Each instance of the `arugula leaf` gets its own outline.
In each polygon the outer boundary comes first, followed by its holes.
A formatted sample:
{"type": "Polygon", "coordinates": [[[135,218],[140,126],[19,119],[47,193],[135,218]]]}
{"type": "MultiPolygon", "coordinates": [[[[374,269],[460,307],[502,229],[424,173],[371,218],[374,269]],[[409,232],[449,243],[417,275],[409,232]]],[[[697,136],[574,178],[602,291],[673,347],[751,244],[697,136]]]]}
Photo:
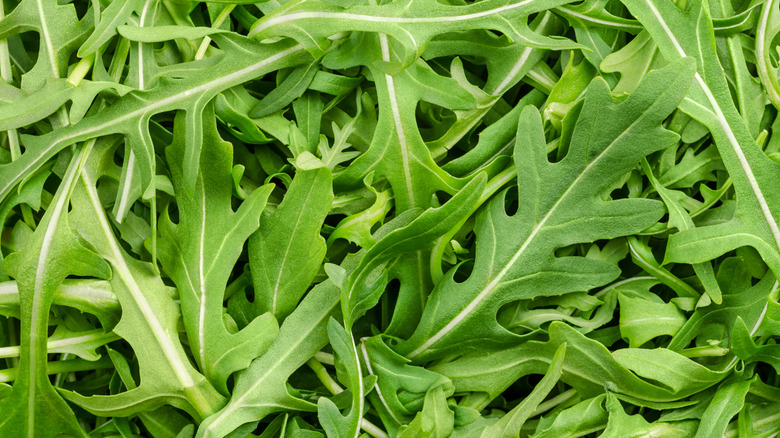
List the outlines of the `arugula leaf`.
{"type": "MultiPolygon", "coordinates": [[[[188,195],[182,169],[176,165],[170,166],[178,209],[178,223],[173,223],[167,213],[163,214],[160,224],[160,262],[179,288],[182,316],[190,344],[195,352],[195,360],[204,374],[221,393],[228,395],[226,381],[231,374],[247,367],[252,360],[265,352],[276,335],[277,323],[271,315],[255,318],[250,325],[237,333],[230,333],[225,326],[222,315],[223,295],[231,269],[235,264],[249,235],[257,229],[260,216],[273,187],[269,185],[252,192],[235,213],[231,205],[231,180],[230,173],[232,154],[230,144],[223,141],[218,134],[211,106],[203,114],[203,139],[209,147],[203,149],[201,159],[210,165],[201,167],[196,183],[194,196],[188,195]]],[[[174,142],[166,150],[166,156],[171,163],[182,163],[185,151],[184,114],[180,112],[175,121],[174,142]]]]}
{"type": "Polygon", "coordinates": [[[558,246],[639,232],[660,217],[658,206],[646,200],[618,200],[606,202],[600,196],[609,183],[610,176],[628,171],[645,155],[670,144],[676,136],[660,127],[660,122],[679,102],[687,88],[692,72],[691,63],[678,63],[663,71],[649,75],[637,90],[621,105],[612,105],[605,84],[597,79],[588,89],[567,156],[559,163],[549,163],[543,151],[546,146],[538,112],[527,106],[521,115],[515,152],[515,164],[518,174],[518,199],[535,199],[534,211],[520,211],[514,216],[506,215],[505,198],[499,197],[483,211],[476,229],[478,236],[483,235],[487,246],[480,245],[474,270],[466,282],[456,283],[451,274],[437,287],[426,306],[422,322],[410,339],[401,343],[399,351],[416,360],[430,359],[455,350],[468,351],[476,346],[499,345],[513,342],[514,336],[496,323],[489,324],[501,305],[510,301],[540,295],[557,295],[603,285],[618,276],[614,266],[582,258],[555,258],[552,253],[558,246]],[[494,230],[510,227],[520,231],[515,239],[498,243],[494,230]],[[612,122],[609,126],[594,123],[594,119],[606,119],[612,122]],[[532,136],[529,142],[520,141],[525,132],[532,136]],[[667,85],[662,92],[656,91],[659,82],[667,85]],[[449,298],[458,289],[466,289],[456,295],[459,299],[449,298]],[[642,140],[630,141],[632,135],[643,136],[642,140]],[[576,237],[565,230],[577,228],[576,237]],[[606,131],[593,134],[593,128],[606,131]]]}
{"type": "Polygon", "coordinates": [[[94,276],[108,278],[110,274],[108,264],[81,242],[70,227],[67,213],[70,197],[91,147],[82,147],[79,154],[74,155],[63,178],[63,183],[24,252],[11,253],[2,266],[17,280],[19,290],[22,336],[19,369],[11,394],[2,400],[3,409],[0,418],[0,432],[9,434],[27,436],[54,436],[64,431],[79,437],[84,435],[73,414],[51,385],[47,372],[47,337],[49,310],[57,288],[68,275],[94,276]],[[66,262],[65,253],[76,258],[66,262]]]}
{"type": "Polygon", "coordinates": [[[780,245],[780,230],[774,215],[778,204],[777,193],[769,187],[771,181],[780,175],[780,167],[765,156],[750,135],[731,98],[722,67],[717,61],[711,18],[700,2],[694,1],[685,12],[669,1],[627,0],[623,3],[640,19],[667,58],[692,57],[697,60],[697,70],[690,93],[682,103],[681,108],[706,126],[712,134],[722,159],[738,193],[738,206],[733,220],[716,226],[698,228],[678,233],[670,239],[666,262],[672,262],[684,259],[695,262],[707,261],[739,246],[750,245],[759,250],[767,263],[776,273],[780,266],[777,256],[780,245]],[[671,33],[671,28],[680,28],[683,32],[671,33]]]}
{"type": "Polygon", "coordinates": [[[771,436],[779,426],[780,251],[778,169],[780,161],[777,2],[634,0],[461,0],[161,1],[20,0],[0,6],[0,436],[182,437],[390,437],[771,436]]]}
{"type": "Polygon", "coordinates": [[[275,211],[263,219],[259,229],[249,240],[249,253],[255,296],[252,306],[255,315],[269,312],[282,321],[294,310],[317,274],[325,256],[326,248],[325,241],[320,235],[320,230],[332,204],[331,171],[313,156],[304,154],[296,160],[297,172],[282,201],[275,211]]]}

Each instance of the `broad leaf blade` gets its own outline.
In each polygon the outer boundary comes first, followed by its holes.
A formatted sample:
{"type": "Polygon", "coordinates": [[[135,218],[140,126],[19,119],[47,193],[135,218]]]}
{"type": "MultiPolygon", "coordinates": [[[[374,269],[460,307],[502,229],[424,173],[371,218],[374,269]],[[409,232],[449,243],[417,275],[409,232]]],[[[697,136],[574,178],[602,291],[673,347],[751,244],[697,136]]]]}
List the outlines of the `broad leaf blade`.
{"type": "Polygon", "coordinates": [[[521,209],[514,217],[506,214],[503,196],[493,200],[481,214],[475,230],[484,243],[478,244],[474,270],[466,282],[456,283],[451,272],[435,289],[426,307],[422,322],[413,336],[400,345],[399,351],[416,360],[430,359],[451,352],[511,342],[515,336],[494,322],[499,306],[513,300],[585,290],[607,283],[618,275],[614,266],[582,258],[557,258],[552,254],[556,248],[575,243],[635,233],[655,222],[661,215],[660,206],[648,200],[630,200],[604,201],[600,196],[614,177],[628,171],[644,156],[676,141],[676,136],[662,128],[660,123],[678,104],[688,87],[692,72],[692,64],[680,62],[663,71],[649,75],[626,101],[618,105],[612,103],[605,83],[597,79],[588,89],[580,118],[575,127],[568,153],[559,163],[548,163],[539,113],[529,106],[521,113],[514,159],[518,170],[518,199],[531,200],[533,208],[521,209]],[[510,239],[500,236],[504,230],[513,230],[510,239]]]}

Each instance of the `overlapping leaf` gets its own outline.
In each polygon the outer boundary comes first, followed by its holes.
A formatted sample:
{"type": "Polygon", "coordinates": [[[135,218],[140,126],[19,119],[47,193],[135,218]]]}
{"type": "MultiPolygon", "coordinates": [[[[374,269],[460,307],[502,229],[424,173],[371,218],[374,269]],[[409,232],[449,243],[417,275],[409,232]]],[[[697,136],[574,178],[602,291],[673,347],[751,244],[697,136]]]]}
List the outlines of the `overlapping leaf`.
{"type": "Polygon", "coordinates": [[[12,253],[2,265],[17,281],[19,288],[21,323],[21,340],[20,371],[10,395],[3,399],[0,411],[0,434],[32,437],[43,436],[55,436],[63,431],[76,437],[84,435],[73,413],[52,386],[47,373],[47,344],[49,311],[57,289],[68,275],[108,277],[110,273],[107,263],[84,245],[70,227],[68,217],[70,197],[91,148],[82,148],[79,154],[74,155],[53,204],[47,211],[27,247],[24,251],[12,253]]]}
{"type": "Polygon", "coordinates": [[[756,248],[775,272],[780,272],[780,230],[777,217],[780,213],[780,193],[771,186],[780,176],[780,167],[764,154],[753,139],[734,103],[715,49],[715,40],[711,18],[700,1],[694,1],[685,12],[667,0],[624,0],[625,4],[646,28],[666,58],[693,57],[697,63],[697,71],[690,91],[680,107],[706,126],[712,133],[724,164],[734,182],[738,203],[734,219],[720,225],[698,228],[678,233],[671,237],[666,260],[670,262],[686,260],[695,263],[709,260],[737,247],[749,245],[756,248]],[[675,33],[670,29],[681,29],[675,33]]]}
{"type": "Polygon", "coordinates": [[[672,144],[676,136],[662,128],[660,123],[677,105],[687,89],[692,73],[691,64],[681,62],[668,69],[649,75],[626,101],[618,105],[612,103],[604,82],[597,80],[589,87],[566,156],[558,163],[549,163],[545,152],[546,146],[538,110],[528,107],[521,113],[515,150],[515,163],[518,174],[518,200],[531,203],[512,216],[506,215],[505,196],[496,197],[481,214],[476,229],[480,241],[473,271],[465,282],[454,282],[452,272],[437,286],[426,305],[422,322],[410,339],[400,344],[399,351],[416,360],[438,357],[446,353],[512,342],[514,336],[495,322],[495,316],[501,306],[515,300],[543,295],[555,295],[587,289],[607,283],[618,275],[616,268],[606,263],[580,258],[554,256],[555,249],[570,244],[634,233],[652,224],[662,213],[658,205],[647,200],[625,200],[604,201],[601,197],[614,177],[628,171],[645,155],[672,144]],[[513,239],[499,238],[499,233],[512,229],[513,239]],[[668,85],[662,91],[656,86],[661,82],[668,85]]]}
{"type": "Polygon", "coordinates": [[[273,186],[266,186],[251,193],[235,213],[231,205],[231,181],[232,148],[218,134],[212,108],[210,104],[204,112],[202,125],[204,142],[207,146],[202,149],[201,160],[209,165],[200,167],[193,196],[188,193],[180,165],[185,151],[184,114],[180,113],[175,122],[174,143],[166,149],[166,157],[172,164],[171,169],[178,210],[178,223],[174,224],[166,213],[160,222],[160,262],[177,285],[185,328],[199,368],[215,387],[227,395],[227,379],[233,372],[246,368],[252,360],[264,352],[277,333],[277,323],[271,314],[256,318],[245,328],[237,333],[230,333],[223,322],[222,308],[225,288],[231,271],[243,249],[245,241],[257,228],[264,208],[273,186]]]}
{"type": "Polygon", "coordinates": [[[197,418],[202,418],[214,412],[224,404],[225,400],[203,375],[192,366],[178,337],[176,328],[181,311],[174,300],[174,290],[166,286],[150,264],[134,259],[126,253],[115,236],[97,191],[96,180],[106,176],[118,180],[118,170],[112,160],[114,145],[102,142],[92,154],[85,170],[82,174],[73,197],[74,210],[72,222],[79,233],[113,268],[111,284],[122,308],[122,316],[114,331],[130,343],[139,359],[141,383],[138,387],[115,395],[98,395],[87,397],[75,392],[62,393],[70,400],[95,414],[127,416],[139,411],[168,404],[181,408],[197,418]]]}

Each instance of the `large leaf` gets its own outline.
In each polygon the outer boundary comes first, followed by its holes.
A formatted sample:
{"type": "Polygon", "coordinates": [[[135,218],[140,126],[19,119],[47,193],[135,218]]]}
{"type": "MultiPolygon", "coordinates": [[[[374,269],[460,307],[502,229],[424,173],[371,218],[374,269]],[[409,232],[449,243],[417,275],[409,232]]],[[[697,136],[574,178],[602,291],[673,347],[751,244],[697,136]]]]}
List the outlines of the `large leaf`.
{"type": "MultiPolygon", "coordinates": [[[[160,78],[157,86],[147,90],[129,93],[105,110],[83,119],[79,123],[38,136],[21,136],[27,150],[19,159],[7,164],[0,165],[0,199],[4,199],[13,187],[20,183],[24,176],[35,171],[64,148],[76,142],[117,133],[125,134],[135,156],[142,180],[141,187],[147,188],[153,180],[155,167],[154,148],[149,131],[149,120],[154,114],[177,109],[184,110],[186,114],[185,126],[184,179],[186,188],[190,193],[194,190],[202,144],[202,133],[200,127],[203,109],[212,98],[224,90],[282,67],[298,64],[310,57],[301,47],[282,42],[274,44],[253,44],[242,37],[213,35],[221,44],[223,53],[199,62],[205,69],[174,69],[160,78]]],[[[0,108],[0,119],[6,111],[15,111],[12,104],[0,108]]]]}
{"type": "Polygon", "coordinates": [[[57,193],[27,247],[21,252],[12,253],[4,262],[3,268],[18,281],[21,321],[21,348],[19,372],[11,393],[0,402],[0,434],[9,436],[42,437],[55,436],[64,432],[74,436],[85,436],[72,412],[52,386],[47,373],[47,345],[49,312],[56,290],[67,276],[72,275],[109,277],[110,273],[107,263],[91,250],[87,249],[70,227],[67,215],[71,194],[91,147],[82,147],[79,154],[74,155],[57,193]]]}
{"type": "Polygon", "coordinates": [[[697,69],[691,89],[680,107],[710,130],[736,190],[737,209],[733,220],[714,226],[685,230],[670,237],[666,261],[696,263],[707,261],[738,247],[748,245],[755,247],[775,273],[780,272],[780,228],[777,223],[780,212],[780,192],[774,188],[774,182],[780,178],[780,166],[765,155],[752,137],[733,101],[723,69],[718,61],[711,18],[700,1],[693,1],[684,12],[669,0],[623,0],[625,4],[646,28],[666,58],[671,60],[690,56],[697,61],[697,69]]]}
{"type": "Polygon", "coordinates": [[[328,280],[315,286],[291,315],[285,320],[280,329],[279,335],[266,353],[252,363],[250,367],[238,374],[232,398],[223,409],[205,420],[198,429],[197,438],[223,437],[245,423],[259,421],[274,412],[290,410],[316,411],[317,405],[291,395],[286,384],[290,376],[294,372],[327,343],[327,323],[337,306],[339,297],[338,288],[328,280]]]}
{"type": "Polygon", "coordinates": [[[259,230],[249,239],[249,255],[255,294],[252,306],[256,315],[269,312],[281,321],[293,311],[320,269],[326,250],[325,239],[319,234],[325,218],[330,210],[333,197],[331,185],[331,171],[320,162],[309,154],[299,157],[296,175],[277,209],[262,220],[259,230]]]}
{"type": "Polygon", "coordinates": [[[181,311],[174,300],[174,290],[166,286],[150,264],[130,257],[122,247],[100,202],[96,180],[102,177],[118,179],[119,170],[113,162],[114,144],[98,143],[73,195],[72,221],[79,234],[114,268],[111,284],[122,308],[122,317],[113,331],[129,342],[138,357],[141,383],[138,387],[115,395],[97,395],[86,397],[75,392],[63,392],[67,399],[98,415],[112,415],[127,416],[142,410],[169,404],[185,410],[196,418],[202,418],[218,410],[226,402],[204,376],[193,367],[178,337],[177,326],[181,311]]]}
{"type": "Polygon", "coordinates": [[[209,165],[200,167],[193,197],[188,194],[180,165],[185,151],[184,114],[180,112],[175,121],[174,143],[166,149],[166,154],[170,163],[178,213],[178,223],[174,224],[166,214],[160,222],[160,261],[177,286],[180,295],[183,320],[196,362],[203,373],[220,391],[227,395],[227,379],[233,372],[246,368],[252,360],[264,352],[277,334],[277,323],[271,314],[256,318],[245,328],[237,333],[229,333],[223,321],[222,310],[225,290],[231,271],[243,249],[245,241],[259,226],[260,217],[273,187],[269,185],[253,191],[234,213],[231,205],[232,195],[232,146],[219,137],[211,104],[202,115],[203,138],[208,147],[202,149],[201,160],[209,165]]]}
{"type": "MultiPolygon", "coordinates": [[[[316,56],[323,53],[329,44],[329,37],[344,31],[374,32],[390,36],[402,45],[401,66],[406,67],[419,57],[432,37],[440,33],[468,30],[476,27],[501,31],[514,41],[521,42],[525,45],[542,48],[566,49],[579,47],[571,41],[540,36],[529,29],[526,18],[530,15],[566,3],[560,0],[511,1],[501,0],[492,0],[465,6],[446,5],[432,0],[398,0],[382,5],[357,5],[345,7],[322,1],[311,1],[299,4],[291,3],[277,9],[257,22],[250,31],[249,35],[264,38],[283,36],[295,38],[316,56]]],[[[392,65],[390,59],[385,59],[376,63],[387,68],[392,65]]]]}
{"type": "Polygon", "coordinates": [[[465,282],[455,282],[452,272],[437,286],[426,305],[422,321],[412,337],[400,344],[399,351],[418,361],[441,356],[449,352],[461,352],[512,342],[516,337],[495,322],[495,316],[501,306],[513,300],[585,290],[602,285],[617,277],[618,271],[613,265],[583,258],[553,256],[556,248],[571,244],[635,233],[655,222],[663,214],[659,204],[643,199],[603,200],[602,194],[617,176],[630,170],[644,156],[676,141],[676,135],[663,129],[661,122],[677,106],[688,87],[693,72],[691,62],[680,62],[667,69],[648,76],[624,103],[613,104],[605,83],[597,78],[587,90],[567,155],[558,163],[548,162],[539,112],[528,106],[520,116],[515,154],[518,177],[518,199],[531,201],[534,208],[522,208],[512,217],[506,213],[505,196],[496,197],[479,215],[476,231],[479,240],[473,272],[465,282]]]}

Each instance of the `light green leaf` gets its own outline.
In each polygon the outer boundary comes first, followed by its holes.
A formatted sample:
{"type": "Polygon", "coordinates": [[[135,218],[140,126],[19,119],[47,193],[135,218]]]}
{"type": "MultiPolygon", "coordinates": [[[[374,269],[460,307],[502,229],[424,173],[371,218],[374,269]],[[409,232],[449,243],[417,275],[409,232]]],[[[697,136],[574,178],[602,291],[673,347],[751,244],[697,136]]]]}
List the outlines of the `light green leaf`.
{"type": "Polygon", "coordinates": [[[78,154],[73,155],[58,191],[24,251],[12,253],[3,263],[3,269],[18,281],[21,321],[21,350],[18,374],[11,393],[0,402],[0,434],[12,436],[45,437],[66,433],[76,436],[85,436],[74,414],[52,386],[47,373],[47,345],[49,312],[56,290],[68,275],[93,276],[107,278],[111,275],[109,266],[99,255],[87,248],[70,227],[68,213],[71,194],[91,148],[83,146],[78,154]]]}
{"type": "Polygon", "coordinates": [[[307,169],[299,168],[281,203],[275,211],[262,219],[259,229],[249,240],[249,260],[255,292],[252,308],[256,316],[269,311],[281,322],[292,312],[316,276],[325,257],[326,247],[324,238],[319,233],[333,201],[330,170],[315,159],[318,166],[307,169]]]}
{"type": "Polygon", "coordinates": [[[479,216],[476,231],[479,240],[474,270],[466,282],[455,283],[452,272],[439,283],[428,301],[422,322],[409,340],[401,343],[399,351],[417,361],[441,356],[452,351],[464,352],[475,346],[499,345],[513,342],[515,336],[493,322],[499,306],[510,301],[542,295],[547,296],[585,290],[602,285],[617,277],[617,269],[608,263],[574,257],[554,257],[554,250],[560,246],[635,233],[655,222],[661,215],[657,204],[646,200],[603,201],[601,193],[615,177],[628,171],[645,155],[673,143],[677,137],[661,127],[660,122],[675,108],[688,86],[691,74],[691,64],[680,62],[663,71],[648,76],[640,87],[621,105],[612,104],[606,84],[598,79],[590,86],[566,156],[560,163],[550,163],[547,159],[540,114],[529,106],[522,113],[518,127],[518,140],[515,147],[515,163],[518,175],[518,198],[533,200],[534,209],[520,210],[512,217],[505,213],[506,194],[496,197],[479,216]],[[510,238],[497,236],[499,230],[513,230],[510,238]],[[610,120],[609,124],[596,122],[610,120]],[[637,141],[628,140],[637,135],[637,141]]]}
{"type": "Polygon", "coordinates": [[[243,249],[245,241],[258,227],[260,218],[273,185],[265,186],[252,192],[235,212],[231,206],[232,190],[231,183],[232,147],[219,136],[211,104],[204,111],[202,120],[203,140],[210,146],[202,149],[200,160],[209,165],[200,167],[193,196],[188,196],[181,166],[185,149],[184,114],[180,112],[176,119],[173,144],[167,148],[166,155],[169,160],[179,217],[175,225],[165,212],[160,221],[159,256],[163,267],[177,285],[181,301],[181,309],[186,332],[199,368],[212,384],[224,394],[228,395],[226,381],[231,374],[247,367],[252,360],[265,352],[276,335],[278,326],[272,314],[257,318],[239,333],[229,333],[223,322],[222,311],[224,292],[231,271],[243,249]]]}
{"type": "Polygon", "coordinates": [[[326,325],[338,303],[339,291],[329,280],[314,287],[296,309],[281,326],[279,335],[266,353],[252,363],[250,367],[238,374],[232,398],[223,409],[205,420],[198,429],[197,438],[222,437],[243,424],[260,420],[274,412],[289,410],[316,411],[317,405],[291,395],[286,384],[290,375],[308,360],[327,343],[326,325]]]}

